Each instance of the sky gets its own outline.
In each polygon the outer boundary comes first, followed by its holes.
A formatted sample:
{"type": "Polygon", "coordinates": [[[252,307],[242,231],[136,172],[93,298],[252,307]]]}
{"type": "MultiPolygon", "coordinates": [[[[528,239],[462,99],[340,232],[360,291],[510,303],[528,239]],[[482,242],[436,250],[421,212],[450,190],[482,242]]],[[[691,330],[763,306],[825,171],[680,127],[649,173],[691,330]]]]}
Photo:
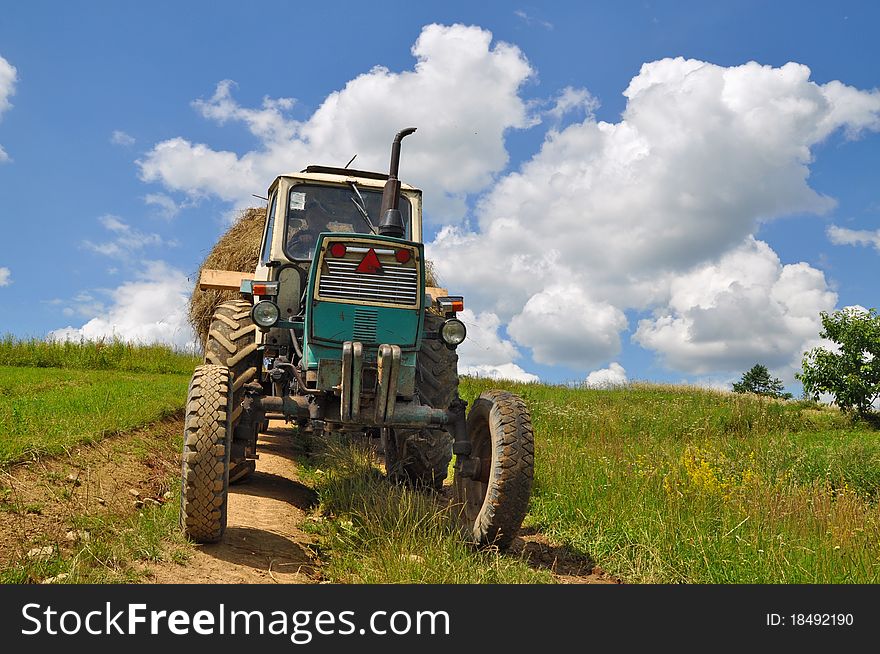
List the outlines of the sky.
{"type": "Polygon", "coordinates": [[[879,307],[880,234],[880,42],[876,37],[880,6],[872,2],[739,2],[337,2],[330,5],[275,2],[173,2],[7,3],[0,12],[0,330],[24,338],[112,338],[193,346],[185,306],[200,262],[241,209],[258,205],[275,176],[314,164],[342,166],[355,154],[358,168],[386,171],[391,138],[405,126],[419,129],[403,143],[400,178],[423,189],[426,249],[445,288],[464,296],[469,337],[459,350],[461,372],[516,379],[607,386],[639,380],[727,388],[755,363],[765,365],[795,393],[802,353],[822,343],[820,313],[848,306],[879,307]]]}

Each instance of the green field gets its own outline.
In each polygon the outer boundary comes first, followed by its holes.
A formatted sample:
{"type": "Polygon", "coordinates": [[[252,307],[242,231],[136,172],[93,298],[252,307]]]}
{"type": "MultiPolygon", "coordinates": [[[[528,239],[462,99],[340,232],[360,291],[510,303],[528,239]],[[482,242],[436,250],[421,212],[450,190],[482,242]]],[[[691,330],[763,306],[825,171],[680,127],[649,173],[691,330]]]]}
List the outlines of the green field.
{"type": "Polygon", "coordinates": [[[63,453],[73,446],[97,441],[105,436],[148,424],[179,410],[185,402],[189,376],[135,373],[101,370],[94,371],[0,367],[0,465],[40,455],[63,453]]]}
{"type": "Polygon", "coordinates": [[[117,340],[92,342],[50,341],[39,339],[20,339],[8,335],[0,338],[0,366],[39,367],[92,370],[115,370],[135,372],[190,375],[194,367],[201,362],[201,357],[160,345],[135,345],[117,340]]]}
{"type": "MultiPolygon", "coordinates": [[[[591,561],[631,583],[880,583],[880,441],[877,430],[833,409],[804,402],[784,402],[686,387],[635,384],[611,391],[463,378],[461,395],[470,402],[488,387],[502,387],[520,394],[530,407],[536,435],[536,476],[532,502],[525,526],[576,557],[591,561]]],[[[356,445],[335,445],[319,456],[301,457],[302,477],[318,491],[322,507],[307,522],[326,552],[326,577],[332,581],[370,583],[538,583],[552,581],[552,576],[511,555],[474,551],[462,543],[448,511],[433,497],[385,482],[369,455],[356,445]]],[[[158,348],[142,354],[128,346],[50,345],[5,342],[0,350],[2,365],[0,371],[0,464],[63,451],[152,421],[182,408],[194,358],[158,348]],[[43,367],[53,359],[61,367],[43,367]]]]}
{"type": "MultiPolygon", "coordinates": [[[[536,486],[527,523],[574,550],[591,555],[602,567],[630,582],[669,583],[875,583],[880,581],[880,439],[876,430],[857,424],[830,407],[818,410],[808,403],[781,402],[685,387],[640,385],[604,391],[517,384],[500,384],[522,395],[530,406],[536,434],[536,486]]],[[[498,382],[468,380],[462,387],[467,400],[498,382]]]]}
{"type": "Polygon", "coordinates": [[[8,336],[0,340],[0,465],[43,454],[59,454],[78,444],[94,442],[107,435],[132,429],[152,422],[183,408],[190,376],[197,360],[193,355],[158,346],[135,346],[118,342],[98,343],[49,342],[36,339],[20,340],[8,336]]]}

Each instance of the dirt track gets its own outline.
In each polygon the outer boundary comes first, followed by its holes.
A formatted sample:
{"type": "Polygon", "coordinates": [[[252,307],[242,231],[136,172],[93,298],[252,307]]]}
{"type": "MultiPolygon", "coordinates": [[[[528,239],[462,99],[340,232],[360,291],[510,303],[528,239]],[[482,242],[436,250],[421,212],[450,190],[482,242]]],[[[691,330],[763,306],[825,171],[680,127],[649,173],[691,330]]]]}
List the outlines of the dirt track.
{"type": "Polygon", "coordinates": [[[227,528],[221,543],[198,546],[193,556],[183,565],[168,563],[150,567],[153,583],[312,583],[319,579],[320,568],[311,545],[311,538],[299,528],[308,510],[318,501],[314,491],[297,481],[294,444],[290,431],[283,423],[273,421],[268,432],[260,436],[257,469],[249,478],[230,487],[227,528]]]}

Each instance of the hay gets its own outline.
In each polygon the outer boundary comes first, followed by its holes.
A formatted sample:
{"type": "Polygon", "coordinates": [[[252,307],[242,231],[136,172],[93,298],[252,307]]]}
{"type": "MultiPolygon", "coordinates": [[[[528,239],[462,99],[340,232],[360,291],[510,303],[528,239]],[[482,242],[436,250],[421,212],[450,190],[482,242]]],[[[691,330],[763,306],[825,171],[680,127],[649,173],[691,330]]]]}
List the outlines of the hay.
{"type": "MultiPolygon", "coordinates": [[[[244,272],[254,272],[258,263],[260,246],[266,217],[266,208],[249,208],[242,211],[236,221],[215,245],[199,268],[197,280],[201,275],[204,268],[244,272]]],[[[189,302],[189,320],[204,347],[211,320],[216,307],[225,300],[239,298],[238,291],[199,290],[197,283],[189,302]]]]}
{"type": "MultiPolygon", "coordinates": [[[[250,208],[242,211],[236,221],[220,239],[210,252],[199,268],[197,279],[201,276],[201,272],[204,268],[244,272],[254,272],[258,263],[260,246],[265,223],[266,213],[265,208],[250,208]]],[[[189,302],[189,320],[204,347],[213,314],[216,308],[222,301],[239,298],[239,293],[235,291],[199,290],[197,283],[189,302]]],[[[438,282],[432,262],[426,260],[426,286],[437,286],[438,282]]]]}

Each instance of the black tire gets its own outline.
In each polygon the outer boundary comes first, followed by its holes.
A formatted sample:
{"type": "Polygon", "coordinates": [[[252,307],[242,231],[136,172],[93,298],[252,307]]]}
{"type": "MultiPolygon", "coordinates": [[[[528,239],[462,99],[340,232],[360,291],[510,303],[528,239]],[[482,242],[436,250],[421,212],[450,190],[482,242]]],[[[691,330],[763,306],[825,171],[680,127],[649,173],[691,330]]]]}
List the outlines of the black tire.
{"type": "Polygon", "coordinates": [[[472,448],[472,456],[480,459],[480,471],[475,479],[464,477],[457,466],[453,485],[456,503],[460,505],[462,518],[468,536],[481,546],[493,545],[503,550],[507,548],[518,531],[527,512],[534,477],[534,440],[529,411],[522,399],[507,391],[491,390],[485,392],[474,402],[467,419],[467,429],[472,448]]]}
{"type": "Polygon", "coordinates": [[[229,370],[222,366],[203,365],[196,368],[190,383],[185,414],[180,517],[181,526],[188,537],[200,543],[212,543],[220,540],[226,527],[231,437],[230,407],[232,396],[229,370]]]}
{"type": "MultiPolygon", "coordinates": [[[[244,385],[260,378],[261,360],[256,340],[256,327],[250,315],[251,303],[243,300],[231,300],[218,305],[213,315],[205,346],[205,363],[228,367],[231,374],[233,399],[231,420],[233,435],[236,440],[256,443],[256,434],[242,434],[239,429],[239,420],[241,413],[241,405],[244,398],[244,385]]],[[[245,479],[256,467],[245,458],[234,458],[231,463],[234,473],[231,477],[232,483],[245,479]]]]}
{"type": "MultiPolygon", "coordinates": [[[[448,474],[448,467],[452,457],[452,436],[444,429],[388,429],[385,435],[385,452],[386,470],[392,479],[407,481],[416,485],[439,490],[448,474]]],[[[446,409],[458,396],[458,375],[457,370],[458,356],[455,350],[449,350],[442,341],[434,339],[423,339],[417,358],[416,387],[422,402],[434,408],[446,409]]],[[[426,313],[424,332],[437,333],[444,319],[432,313],[426,313]]]]}

